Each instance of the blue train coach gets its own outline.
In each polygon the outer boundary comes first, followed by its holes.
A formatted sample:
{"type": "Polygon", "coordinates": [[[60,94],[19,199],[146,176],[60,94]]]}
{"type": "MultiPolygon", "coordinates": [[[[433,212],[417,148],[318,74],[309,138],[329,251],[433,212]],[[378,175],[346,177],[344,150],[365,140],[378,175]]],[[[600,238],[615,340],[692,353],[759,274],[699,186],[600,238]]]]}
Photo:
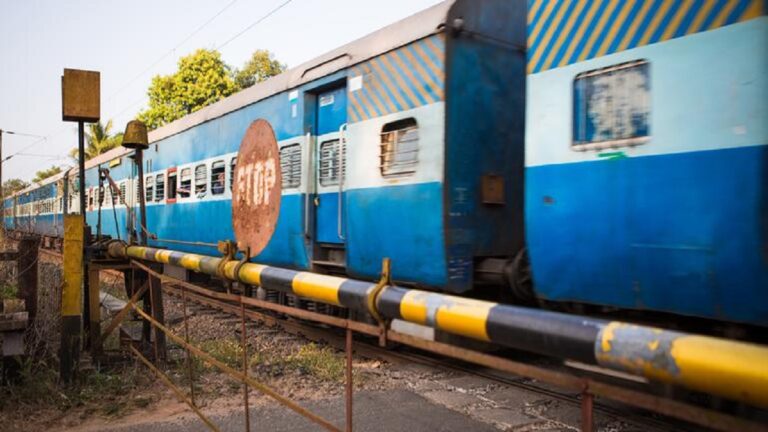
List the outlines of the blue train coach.
{"type": "MultiPolygon", "coordinates": [[[[144,153],[148,229],[159,237],[151,244],[168,247],[167,240],[213,243],[233,237],[231,215],[231,187],[237,152],[248,126],[257,119],[266,119],[273,127],[279,144],[282,175],[281,208],[275,234],[255,261],[278,266],[344,274],[361,278],[378,278],[384,257],[391,258],[394,277],[401,282],[462,292],[474,286],[475,267],[495,258],[512,256],[522,248],[523,138],[525,98],[525,3],[501,0],[444,2],[308,62],[150,133],[151,148],[144,153]]],[[[126,207],[136,207],[137,178],[129,152],[119,149],[88,162],[86,176],[88,223],[95,228],[101,212],[102,233],[125,239],[136,223],[127,217],[126,207]],[[109,189],[99,192],[97,167],[108,167],[127,200],[113,205],[109,189]]],[[[213,254],[214,250],[201,245],[173,244],[175,249],[213,254]]]]}
{"type": "Polygon", "coordinates": [[[528,91],[526,145],[526,232],[536,295],[545,299],[670,312],[727,321],[768,325],[768,19],[764,0],[541,1],[528,1],[528,91]]]}

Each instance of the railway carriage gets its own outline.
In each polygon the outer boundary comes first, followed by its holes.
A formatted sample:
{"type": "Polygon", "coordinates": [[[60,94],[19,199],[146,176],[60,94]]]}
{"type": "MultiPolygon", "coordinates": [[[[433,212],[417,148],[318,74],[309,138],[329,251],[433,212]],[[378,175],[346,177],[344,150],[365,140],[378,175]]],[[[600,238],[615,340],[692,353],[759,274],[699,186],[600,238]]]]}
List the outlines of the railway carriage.
{"type": "MultiPolygon", "coordinates": [[[[281,207],[275,233],[256,261],[277,266],[345,274],[360,278],[378,278],[384,257],[391,258],[394,277],[400,282],[463,292],[473,287],[474,267],[489,259],[510,256],[522,248],[522,194],[525,57],[525,4],[501,0],[455,1],[442,3],[290,70],[150,133],[151,148],[144,153],[148,228],[160,239],[209,243],[233,238],[231,214],[233,175],[238,148],[250,123],[264,118],[273,126],[280,151],[282,178],[281,207]]],[[[128,219],[124,204],[113,206],[107,189],[99,193],[97,167],[110,167],[110,174],[127,193],[129,207],[136,206],[137,176],[127,152],[121,148],[88,162],[86,176],[88,224],[96,228],[100,212],[102,233],[125,239],[135,222],[128,219]]],[[[174,244],[175,249],[213,254],[215,249],[197,244],[174,244]]],[[[150,241],[155,246],[169,245],[161,241],[150,241]]]]}
{"type": "Polygon", "coordinates": [[[669,312],[729,321],[768,325],[768,19],[764,0],[692,1],[674,0],[565,2],[529,1],[528,95],[526,141],[526,231],[536,295],[546,299],[669,312]]]}
{"type": "MultiPolygon", "coordinates": [[[[159,237],[149,243],[181,250],[207,254],[216,253],[208,244],[233,237],[230,198],[237,152],[248,126],[258,118],[270,121],[279,145],[282,180],[281,207],[275,233],[255,262],[372,280],[379,277],[382,258],[390,257],[397,282],[459,293],[492,295],[481,283],[499,285],[516,301],[536,301],[543,306],[574,303],[699,317],[716,321],[768,326],[768,49],[768,8],[764,0],[530,1],[447,1],[297,67],[152,132],[144,166],[149,229],[159,237]],[[526,250],[534,285],[527,283],[526,250]]],[[[138,227],[126,210],[137,206],[137,174],[129,151],[118,149],[86,163],[87,223],[123,240],[138,227]],[[113,206],[109,188],[99,188],[98,167],[109,168],[126,201],[113,206]]],[[[19,230],[59,233],[63,209],[78,209],[74,171],[6,199],[5,223],[19,230]],[[55,205],[52,214],[39,205],[47,200],[55,205]]]]}

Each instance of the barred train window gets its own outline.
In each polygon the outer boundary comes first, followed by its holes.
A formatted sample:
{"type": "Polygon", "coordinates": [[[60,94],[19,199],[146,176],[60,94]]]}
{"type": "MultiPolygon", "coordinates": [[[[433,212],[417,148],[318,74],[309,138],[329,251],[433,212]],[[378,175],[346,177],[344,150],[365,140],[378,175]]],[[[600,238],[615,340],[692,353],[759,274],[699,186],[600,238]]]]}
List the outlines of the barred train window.
{"type": "Polygon", "coordinates": [[[384,125],[381,135],[380,172],[385,177],[407,175],[414,173],[418,163],[418,146],[419,142],[417,121],[413,118],[407,118],[384,125]]]}
{"type": "Polygon", "coordinates": [[[301,148],[299,143],[284,146],[280,150],[280,159],[282,182],[282,189],[297,188],[301,185],[301,148]]]}
{"type": "Polygon", "coordinates": [[[125,202],[127,198],[126,193],[126,184],[127,183],[123,182],[120,185],[120,198],[119,196],[117,201],[119,205],[124,203],[127,204],[127,202],[125,202]]]}
{"type": "Polygon", "coordinates": [[[191,193],[192,176],[191,175],[191,168],[185,168],[181,170],[180,179],[180,185],[178,189],[179,198],[189,198],[191,193]]]}
{"type": "MultiPolygon", "coordinates": [[[[319,172],[318,178],[319,178],[320,185],[325,186],[339,185],[339,139],[323,142],[320,146],[320,155],[318,168],[319,172]]],[[[341,169],[345,171],[344,155],[342,154],[342,165],[341,169]]],[[[342,148],[342,153],[346,150],[342,148]]]]}
{"type": "Polygon", "coordinates": [[[237,159],[238,158],[234,157],[230,160],[230,167],[229,188],[231,192],[233,188],[233,186],[237,159]]]}
{"type": "Polygon", "coordinates": [[[198,165],[195,169],[195,194],[198,195],[205,194],[207,189],[207,169],[206,165],[198,165]]]}
{"type": "Polygon", "coordinates": [[[153,179],[151,176],[147,176],[145,180],[145,202],[149,203],[153,201],[153,196],[154,198],[153,191],[153,183],[154,185],[153,179]]]}
{"type": "Polygon", "coordinates": [[[213,195],[219,195],[224,193],[225,189],[225,173],[226,167],[224,161],[214,161],[211,168],[211,191],[213,195]]]}
{"type": "Polygon", "coordinates": [[[165,197],[165,178],[164,174],[157,174],[155,182],[155,197],[156,201],[163,201],[165,197]]]}
{"type": "Polygon", "coordinates": [[[650,93],[649,64],[645,59],[621,64],[606,68],[582,73],[576,76],[573,86],[573,138],[572,149],[583,150],[636,145],[646,142],[649,136],[650,93]]]}

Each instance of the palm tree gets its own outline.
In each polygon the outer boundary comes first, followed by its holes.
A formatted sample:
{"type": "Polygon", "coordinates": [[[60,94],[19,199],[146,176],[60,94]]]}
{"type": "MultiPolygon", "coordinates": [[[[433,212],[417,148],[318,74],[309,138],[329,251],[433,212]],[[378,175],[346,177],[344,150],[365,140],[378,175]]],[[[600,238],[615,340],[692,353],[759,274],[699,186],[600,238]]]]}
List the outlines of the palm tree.
{"type": "MultiPolygon", "coordinates": [[[[108,120],[105,126],[100,122],[88,124],[88,129],[85,134],[86,142],[85,155],[87,160],[95,157],[121,145],[124,134],[120,133],[113,135],[109,135],[113,125],[112,120],[108,120]]],[[[70,151],[70,156],[74,158],[78,158],[78,149],[75,148],[70,151]]]]}

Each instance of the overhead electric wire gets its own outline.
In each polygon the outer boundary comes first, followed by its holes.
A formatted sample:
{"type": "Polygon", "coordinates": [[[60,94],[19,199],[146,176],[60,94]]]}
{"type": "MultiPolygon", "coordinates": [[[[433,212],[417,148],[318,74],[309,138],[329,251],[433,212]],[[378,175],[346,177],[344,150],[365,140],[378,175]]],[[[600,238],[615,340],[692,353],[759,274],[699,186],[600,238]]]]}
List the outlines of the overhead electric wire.
{"type": "Polygon", "coordinates": [[[119,89],[110,95],[106,100],[110,100],[115,96],[127,88],[138,79],[172,54],[180,47],[201,31],[214,20],[238,1],[239,0],[233,0],[197,28],[180,42],[171,49],[165,53],[153,63],[131,79],[119,89]]]}
{"type": "Polygon", "coordinates": [[[249,25],[226,41],[215,49],[219,50],[231,42],[239,37],[243,34],[271,16],[286,6],[294,0],[287,0],[282,3],[249,25]]]}
{"type": "MultiPolygon", "coordinates": [[[[233,0],[215,15],[191,34],[175,47],[142,72],[119,90],[111,95],[110,98],[117,94],[126,88],[134,81],[176,50],[180,46],[200,31],[204,27],[212,21],[238,0],[233,0]]],[[[286,0],[238,32],[216,48],[216,50],[219,50],[251,29],[268,18],[273,15],[293,1],[294,0],[286,0]]],[[[144,96],[141,99],[133,102],[124,107],[116,114],[112,116],[113,118],[119,116],[129,109],[144,101],[144,96]]]]}

